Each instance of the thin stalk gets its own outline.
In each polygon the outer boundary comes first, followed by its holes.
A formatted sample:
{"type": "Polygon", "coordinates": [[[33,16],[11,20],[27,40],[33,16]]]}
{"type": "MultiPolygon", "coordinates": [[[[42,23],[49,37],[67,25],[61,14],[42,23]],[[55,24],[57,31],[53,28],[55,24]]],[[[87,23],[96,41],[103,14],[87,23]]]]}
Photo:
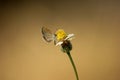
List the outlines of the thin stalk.
{"type": "Polygon", "coordinates": [[[69,51],[68,50],[67,54],[73,67],[76,77],[76,80],[80,80],[79,79],[76,67],[73,60],[71,55],[69,51]]]}

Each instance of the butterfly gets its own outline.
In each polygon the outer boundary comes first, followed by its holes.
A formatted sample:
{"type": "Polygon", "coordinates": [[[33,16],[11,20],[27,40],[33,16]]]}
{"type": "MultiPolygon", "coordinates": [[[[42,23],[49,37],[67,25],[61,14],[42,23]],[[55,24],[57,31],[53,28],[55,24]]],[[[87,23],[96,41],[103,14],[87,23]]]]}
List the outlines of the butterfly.
{"type": "Polygon", "coordinates": [[[56,38],[56,35],[54,33],[53,34],[51,30],[45,27],[42,27],[41,31],[42,33],[42,35],[45,41],[49,43],[50,42],[54,41],[55,46],[57,42],[56,38]]]}

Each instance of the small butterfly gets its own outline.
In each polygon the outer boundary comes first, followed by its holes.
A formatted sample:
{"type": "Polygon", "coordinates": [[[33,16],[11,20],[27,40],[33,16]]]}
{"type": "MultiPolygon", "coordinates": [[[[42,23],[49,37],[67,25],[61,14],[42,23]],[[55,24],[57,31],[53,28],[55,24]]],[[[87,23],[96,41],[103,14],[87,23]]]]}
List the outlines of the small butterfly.
{"type": "Polygon", "coordinates": [[[56,38],[56,35],[51,32],[51,30],[45,27],[42,27],[42,31],[41,29],[42,35],[43,37],[46,42],[50,42],[54,41],[55,46],[57,42],[56,38]]]}

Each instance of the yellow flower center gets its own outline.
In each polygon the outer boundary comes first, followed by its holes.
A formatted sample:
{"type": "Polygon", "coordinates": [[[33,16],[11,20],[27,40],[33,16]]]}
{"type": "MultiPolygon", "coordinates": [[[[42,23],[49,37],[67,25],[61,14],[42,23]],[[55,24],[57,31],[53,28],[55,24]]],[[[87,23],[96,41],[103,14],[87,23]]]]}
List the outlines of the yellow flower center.
{"type": "Polygon", "coordinates": [[[55,34],[56,34],[56,37],[58,41],[65,39],[67,35],[64,31],[65,30],[59,29],[58,29],[55,34]]]}

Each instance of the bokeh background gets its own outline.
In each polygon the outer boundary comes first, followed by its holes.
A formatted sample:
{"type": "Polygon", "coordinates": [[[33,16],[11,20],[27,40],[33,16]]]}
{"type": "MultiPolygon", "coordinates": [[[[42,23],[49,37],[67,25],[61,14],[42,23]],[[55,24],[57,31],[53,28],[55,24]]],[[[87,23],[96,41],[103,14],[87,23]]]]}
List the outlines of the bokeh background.
{"type": "Polygon", "coordinates": [[[64,29],[68,33],[75,33],[75,38],[71,41],[73,45],[73,49],[71,53],[77,68],[80,80],[120,80],[120,6],[120,2],[116,0],[81,0],[77,1],[63,0],[58,1],[52,0],[44,1],[5,1],[0,1],[0,80],[75,80],[74,72],[68,57],[61,51],[59,46],[57,47],[52,44],[54,43],[47,43],[42,39],[41,30],[42,25],[50,29],[54,32],[60,28],[64,29]]]}

